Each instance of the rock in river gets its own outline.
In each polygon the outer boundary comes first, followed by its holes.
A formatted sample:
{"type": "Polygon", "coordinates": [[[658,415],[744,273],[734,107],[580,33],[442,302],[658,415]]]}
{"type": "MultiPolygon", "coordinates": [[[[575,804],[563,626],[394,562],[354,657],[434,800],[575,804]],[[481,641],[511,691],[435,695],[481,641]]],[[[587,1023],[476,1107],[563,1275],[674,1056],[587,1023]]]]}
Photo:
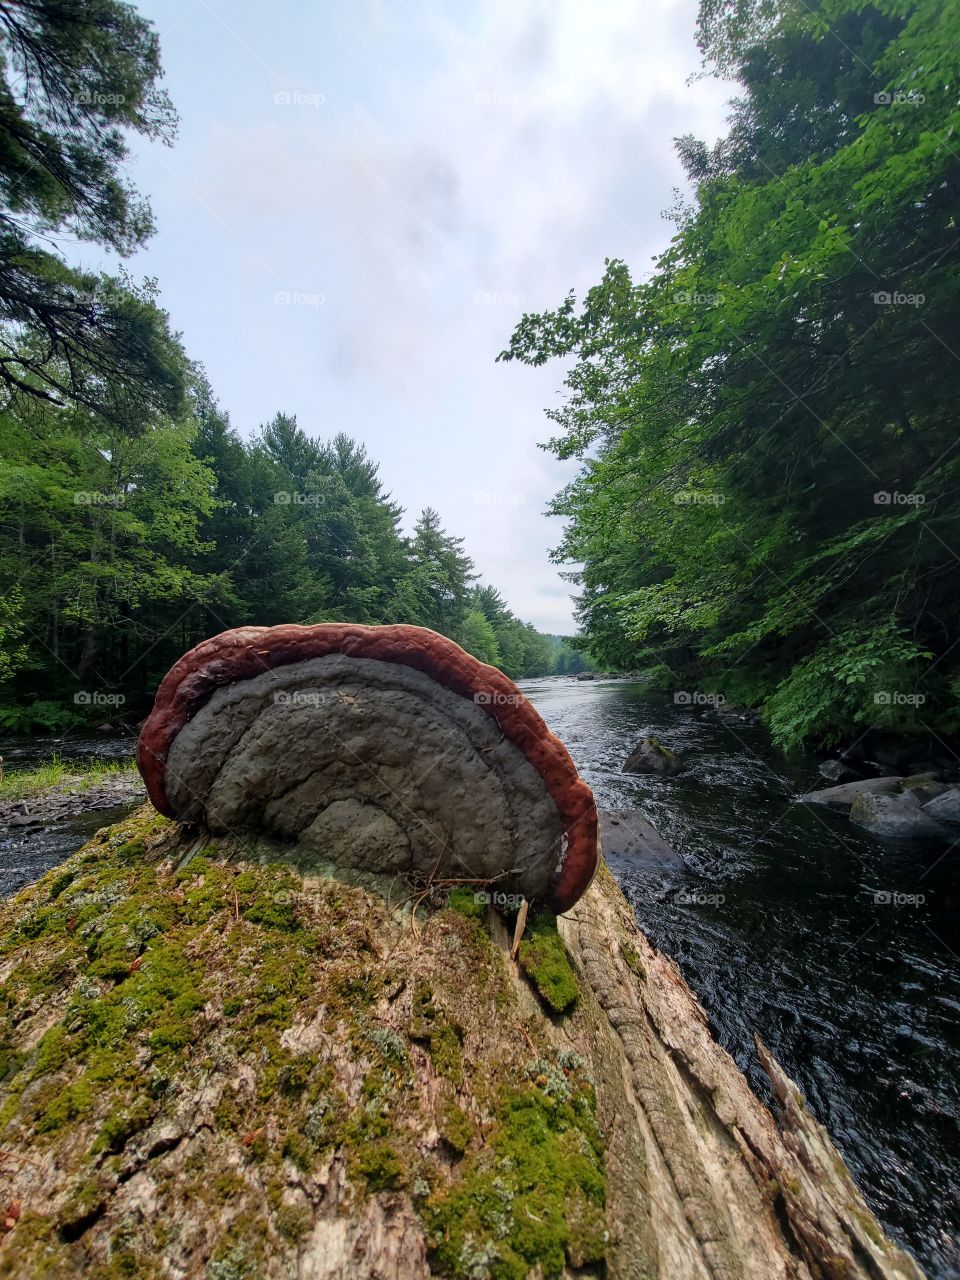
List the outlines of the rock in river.
{"type": "Polygon", "coordinates": [[[800,797],[803,803],[824,806],[842,812],[849,812],[856,797],[862,794],[891,794],[899,790],[903,782],[903,778],[899,776],[890,776],[849,782],[836,786],[807,793],[800,797]]]}
{"type": "Polygon", "coordinates": [[[860,791],[854,800],[850,812],[850,822],[877,835],[894,839],[914,839],[935,838],[943,836],[944,828],[922,808],[916,794],[911,791],[893,794],[860,791]]]}
{"type": "Polygon", "coordinates": [[[923,807],[926,814],[937,821],[949,824],[953,826],[960,826],[960,788],[951,788],[927,803],[923,807]]]}
{"type": "Polygon", "coordinates": [[[667,776],[680,772],[683,767],[673,752],[661,744],[655,737],[645,737],[634,747],[623,766],[624,772],[642,774],[655,773],[667,776]]]}

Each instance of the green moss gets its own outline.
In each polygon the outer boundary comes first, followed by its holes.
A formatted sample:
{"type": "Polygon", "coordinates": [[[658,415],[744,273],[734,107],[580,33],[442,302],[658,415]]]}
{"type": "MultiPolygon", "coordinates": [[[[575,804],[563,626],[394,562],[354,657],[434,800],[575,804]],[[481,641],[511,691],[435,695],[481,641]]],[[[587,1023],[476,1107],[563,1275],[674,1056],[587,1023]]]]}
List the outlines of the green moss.
{"type": "Polygon", "coordinates": [[[477,902],[475,891],[469,888],[460,887],[450,892],[447,898],[446,907],[455,911],[470,919],[481,921],[485,921],[487,912],[486,902],[477,902]]]}
{"type": "Polygon", "coordinates": [[[352,1154],[349,1164],[352,1173],[363,1178],[370,1190],[375,1192],[398,1188],[404,1184],[404,1167],[394,1146],[386,1140],[379,1140],[365,1144],[352,1154]]]}
{"type": "Polygon", "coordinates": [[[438,1120],[438,1131],[443,1142],[454,1154],[461,1156],[466,1152],[475,1133],[475,1128],[466,1114],[453,1100],[449,1100],[442,1108],[438,1120]]]}
{"type": "Polygon", "coordinates": [[[463,1032],[459,1025],[451,1021],[435,1003],[433,991],[429,984],[421,981],[415,986],[412,1009],[413,1017],[408,1031],[412,1040],[428,1043],[432,1063],[437,1073],[458,1086],[463,1079],[461,1041],[463,1032]]]}
{"type": "Polygon", "coordinates": [[[623,958],[632,972],[642,979],[646,979],[646,971],[642,961],[639,955],[632,945],[626,942],[622,942],[620,948],[623,958]]]}
{"type": "Polygon", "coordinates": [[[103,1151],[120,1152],[130,1137],[148,1127],[157,1113],[158,1107],[154,1100],[146,1096],[137,1097],[130,1105],[121,1108],[109,1115],[102,1125],[90,1153],[95,1154],[103,1151]]]}
{"type": "Polygon", "coordinates": [[[556,916],[542,908],[529,919],[519,951],[519,961],[521,969],[531,982],[547,1007],[555,1013],[564,1013],[573,1007],[579,995],[579,988],[562,939],[557,931],[556,916]]]}
{"type": "Polygon", "coordinates": [[[52,902],[57,899],[68,886],[72,883],[75,878],[76,872],[73,870],[68,870],[56,876],[50,886],[48,894],[48,901],[52,902]]]}
{"type": "Polygon", "coordinates": [[[559,1275],[567,1264],[576,1268],[602,1264],[606,1252],[605,1179],[600,1135],[596,1125],[592,1087],[571,1069],[557,1068],[565,1081],[564,1098],[558,1098],[534,1081],[503,1088],[498,1097],[493,1127],[486,1132],[483,1145],[463,1161],[461,1178],[453,1186],[434,1192],[425,1205],[432,1269],[442,1275],[465,1278],[484,1273],[499,1280],[521,1280],[539,1266],[545,1275],[559,1275]]]}

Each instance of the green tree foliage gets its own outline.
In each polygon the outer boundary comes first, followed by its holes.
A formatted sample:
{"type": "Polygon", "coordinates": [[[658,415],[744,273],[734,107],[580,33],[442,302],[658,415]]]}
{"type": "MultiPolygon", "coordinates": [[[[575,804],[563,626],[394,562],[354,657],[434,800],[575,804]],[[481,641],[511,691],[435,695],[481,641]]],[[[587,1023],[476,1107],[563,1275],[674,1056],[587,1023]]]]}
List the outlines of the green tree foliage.
{"type": "Polygon", "coordinates": [[[580,614],[590,649],[601,662],[622,668],[660,664],[679,688],[700,677],[732,696],[762,705],[780,742],[827,741],[871,724],[909,731],[956,729],[960,597],[955,593],[960,457],[955,450],[960,358],[957,348],[960,158],[955,4],[946,0],[704,0],[698,34],[707,66],[740,82],[728,135],[712,148],[686,137],[678,145],[694,189],[694,203],[679,209],[676,234],[648,280],[637,284],[622,261],[608,261],[604,278],[578,305],[572,293],[555,312],[523,317],[503,358],[539,364],[554,356],[575,356],[563,407],[548,412],[559,429],[549,445],[559,456],[583,458],[581,473],[553,504],[569,522],[557,559],[582,564],[580,614]]]}
{"type": "Polygon", "coordinates": [[[13,0],[0,6],[0,385],[10,397],[40,399],[61,407],[69,403],[86,406],[101,416],[119,420],[132,411],[142,418],[147,410],[176,412],[182,392],[181,368],[151,288],[137,289],[127,280],[78,270],[68,265],[55,246],[58,235],[92,242],[126,256],[143,244],[153,230],[149,208],[131,186],[125,172],[128,133],[170,141],[177,121],[165,93],[156,86],[161,73],[157,38],[149,23],[121,0],[13,0]]]}
{"type": "Polygon", "coordinates": [[[401,529],[402,510],[385,491],[364,448],[342,434],[325,443],[305,432],[291,415],[278,414],[248,441],[240,437],[218,405],[204,376],[184,363],[189,410],[178,418],[130,419],[122,426],[81,406],[57,409],[34,399],[0,416],[0,670],[7,706],[0,709],[0,723],[13,728],[61,728],[90,713],[101,720],[138,713],[169,666],[188,647],[228,627],[316,621],[405,622],[440,630],[480,658],[517,676],[548,673],[552,666],[545,638],[513,615],[493,587],[474,587],[474,564],[431,509],[421,514],[409,539],[401,529]]]}
{"type": "Polygon", "coordinates": [[[479,609],[470,609],[466,613],[461,631],[461,646],[482,661],[491,665],[499,665],[501,657],[496,635],[490,623],[479,609]]]}

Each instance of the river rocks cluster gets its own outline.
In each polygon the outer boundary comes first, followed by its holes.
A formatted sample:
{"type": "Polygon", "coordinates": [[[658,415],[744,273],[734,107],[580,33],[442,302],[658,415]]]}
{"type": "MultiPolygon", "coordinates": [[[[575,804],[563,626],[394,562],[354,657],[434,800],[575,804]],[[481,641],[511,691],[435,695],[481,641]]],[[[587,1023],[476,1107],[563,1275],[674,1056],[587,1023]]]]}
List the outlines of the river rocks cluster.
{"type": "Polygon", "coordinates": [[[309,627],[244,628],[224,633],[188,652],[164,679],[139,741],[137,760],[153,803],[162,813],[221,836],[254,832],[295,850],[297,862],[333,863],[358,872],[408,875],[412,879],[485,883],[565,910],[588,886],[597,864],[597,817],[594,800],[566,751],[512,681],[437,634],[418,627],[321,624],[309,627]]]}
{"type": "Polygon", "coordinates": [[[960,832],[960,786],[942,780],[936,771],[926,771],[908,776],[888,776],[853,780],[805,794],[801,798],[802,802],[846,814],[853,824],[876,835],[893,839],[955,839],[960,832]]]}

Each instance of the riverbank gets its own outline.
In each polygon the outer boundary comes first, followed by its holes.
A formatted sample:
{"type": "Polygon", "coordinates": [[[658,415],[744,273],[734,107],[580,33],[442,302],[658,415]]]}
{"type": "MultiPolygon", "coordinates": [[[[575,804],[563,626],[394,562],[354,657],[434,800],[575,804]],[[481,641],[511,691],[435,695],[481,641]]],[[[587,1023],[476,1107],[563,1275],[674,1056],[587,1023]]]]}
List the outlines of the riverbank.
{"type": "Polygon", "coordinates": [[[0,784],[0,824],[11,828],[42,827],[94,810],[112,808],[142,799],[145,795],[145,788],[132,760],[126,763],[97,761],[86,764],[55,759],[31,768],[5,773],[0,784]]]}

